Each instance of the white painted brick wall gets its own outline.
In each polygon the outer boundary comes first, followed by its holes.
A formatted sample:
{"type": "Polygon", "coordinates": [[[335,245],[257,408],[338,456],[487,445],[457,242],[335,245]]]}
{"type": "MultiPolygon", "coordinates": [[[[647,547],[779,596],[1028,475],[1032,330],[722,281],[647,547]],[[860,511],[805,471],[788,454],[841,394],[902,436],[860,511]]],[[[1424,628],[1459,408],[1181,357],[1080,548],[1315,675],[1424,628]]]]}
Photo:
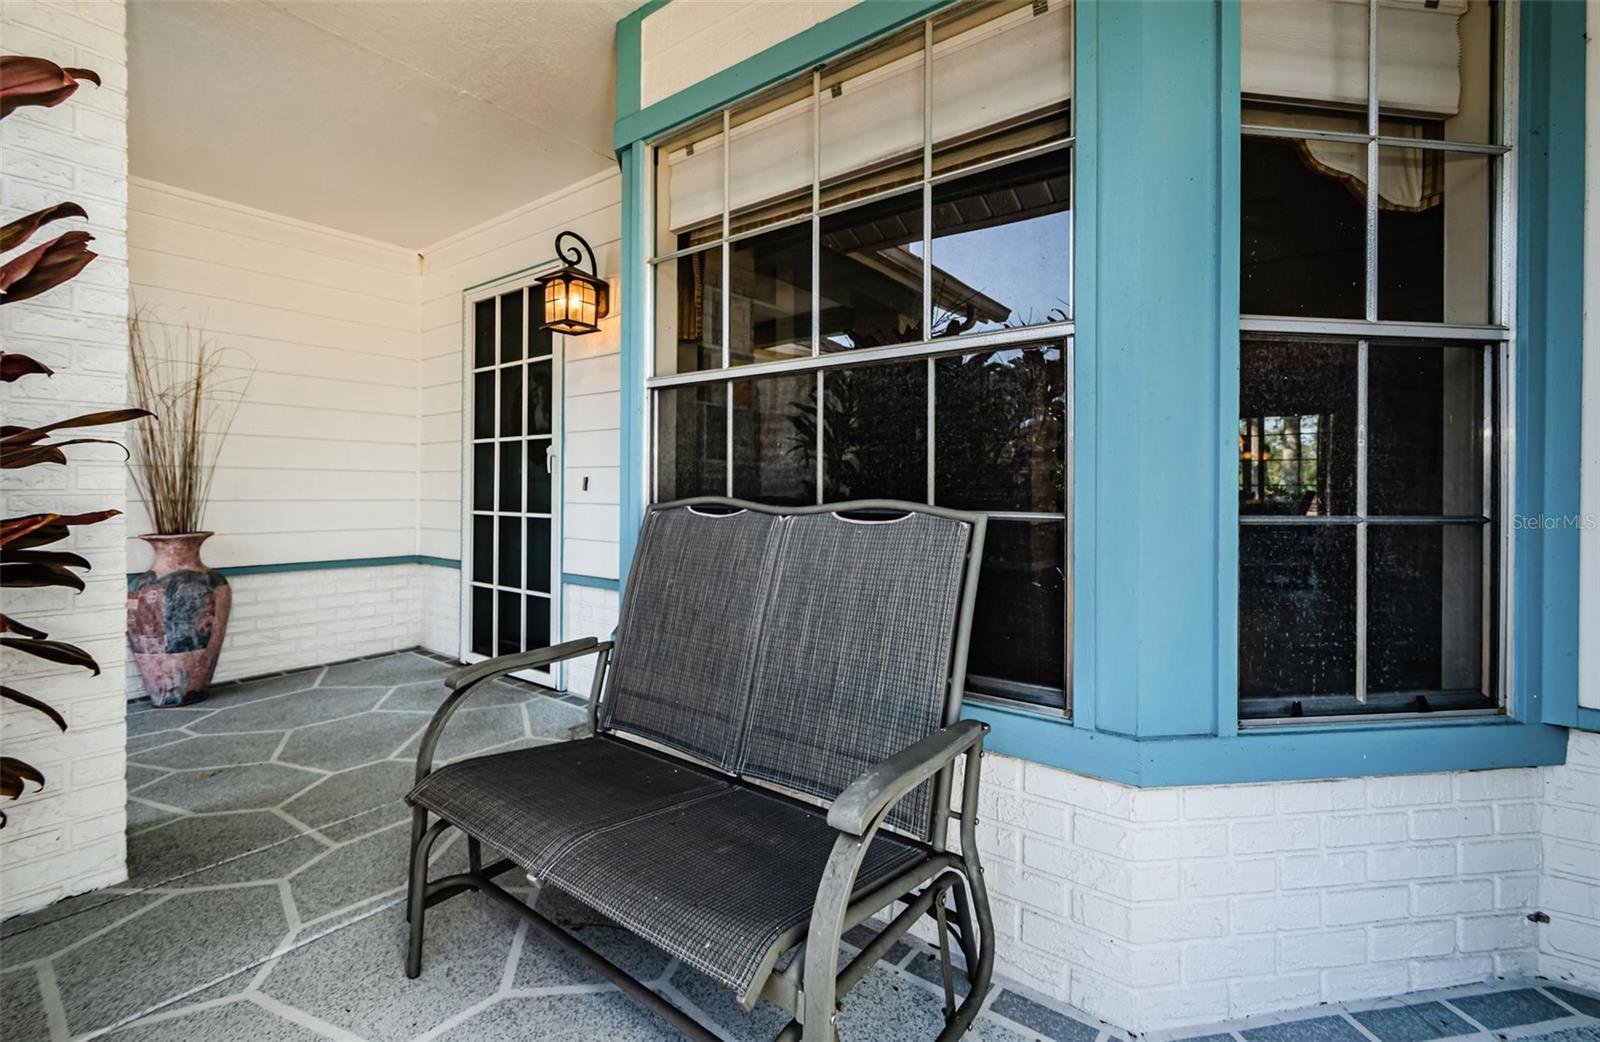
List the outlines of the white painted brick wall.
{"type": "MultiPolygon", "coordinates": [[[[619,595],[612,591],[568,584],[564,589],[564,604],[563,639],[569,640],[589,636],[604,640],[609,639],[618,619],[619,611],[619,595]]],[[[566,689],[587,696],[593,680],[594,660],[591,656],[571,661],[566,670],[566,689]]]]}
{"type": "Polygon", "coordinates": [[[429,650],[459,660],[461,651],[460,586],[461,573],[458,569],[439,566],[423,566],[421,577],[422,615],[421,622],[421,644],[429,650]]]}
{"type": "Polygon", "coordinates": [[[1136,1032],[1199,1024],[1331,1001],[1386,995],[1536,971],[1541,938],[1527,916],[1539,907],[1541,867],[1576,910],[1562,930],[1543,927],[1547,963],[1593,974],[1596,964],[1596,800],[1600,798],[1600,742],[1587,749],[1588,763],[1546,772],[1534,769],[1293,783],[1138,790],[992,754],[985,759],[979,837],[998,926],[1000,971],[1136,1032]],[[1560,873],[1552,868],[1551,847],[1571,850],[1560,873]]]}
{"type": "MultiPolygon", "coordinates": [[[[274,573],[231,577],[233,608],[216,678],[223,681],[413,647],[422,643],[422,604],[425,573],[446,570],[419,565],[404,565],[274,573]]],[[[130,658],[127,667],[127,696],[139,697],[143,686],[130,658]]]]}
{"type": "MultiPolygon", "coordinates": [[[[58,371],[53,378],[31,377],[0,387],[0,411],[8,424],[33,424],[126,403],[127,190],[125,10],[121,2],[45,3],[9,0],[0,9],[0,32],[6,52],[43,56],[63,65],[94,68],[103,77],[103,88],[87,84],[58,108],[21,108],[0,124],[0,149],[6,173],[0,183],[0,223],[66,199],[80,202],[90,219],[48,225],[35,244],[75,227],[90,230],[99,257],[72,282],[36,298],[0,308],[0,339],[8,350],[32,355],[58,371]]],[[[37,713],[7,704],[0,711],[0,738],[7,754],[29,761],[46,773],[47,788],[3,807],[11,820],[0,834],[0,918],[124,879],[123,597],[125,572],[122,519],[114,517],[59,545],[91,559],[87,592],[6,590],[5,612],[86,648],[103,666],[99,677],[5,651],[0,663],[6,683],[53,703],[69,720],[65,735],[37,713]]],[[[124,507],[121,453],[109,446],[76,446],[67,467],[43,466],[6,474],[0,489],[0,517],[43,511],[71,512],[124,507]]]]}
{"type": "Polygon", "coordinates": [[[1544,770],[1543,801],[1539,810],[1543,861],[1539,895],[1540,907],[1552,921],[1539,928],[1538,969],[1544,975],[1600,990],[1600,734],[1574,731],[1570,734],[1567,764],[1544,770]]]}

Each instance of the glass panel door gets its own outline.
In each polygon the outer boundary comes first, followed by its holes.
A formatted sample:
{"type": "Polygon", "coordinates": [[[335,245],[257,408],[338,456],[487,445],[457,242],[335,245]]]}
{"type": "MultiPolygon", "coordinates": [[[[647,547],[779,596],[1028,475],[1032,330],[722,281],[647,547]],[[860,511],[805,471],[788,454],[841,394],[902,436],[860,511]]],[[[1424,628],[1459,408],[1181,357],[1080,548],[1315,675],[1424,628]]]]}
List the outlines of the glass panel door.
{"type": "MultiPolygon", "coordinates": [[[[538,649],[555,643],[560,611],[555,601],[555,578],[558,574],[560,370],[556,364],[553,333],[542,328],[527,284],[488,294],[470,303],[471,341],[469,414],[464,425],[470,436],[466,497],[469,519],[464,535],[463,600],[463,643],[468,661],[538,649]]],[[[550,671],[529,671],[519,676],[554,686],[557,678],[550,671]]]]}

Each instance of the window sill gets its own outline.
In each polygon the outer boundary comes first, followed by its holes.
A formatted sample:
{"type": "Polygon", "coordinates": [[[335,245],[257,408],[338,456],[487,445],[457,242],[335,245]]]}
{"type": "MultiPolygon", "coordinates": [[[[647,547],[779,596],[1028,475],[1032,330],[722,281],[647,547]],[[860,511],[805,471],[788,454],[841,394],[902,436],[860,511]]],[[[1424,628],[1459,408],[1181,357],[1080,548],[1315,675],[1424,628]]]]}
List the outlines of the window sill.
{"type": "Polygon", "coordinates": [[[1064,719],[988,701],[966,703],[963,715],[990,724],[993,729],[985,744],[989,751],[1139,788],[1342,778],[1554,765],[1565,762],[1567,739],[1566,728],[1511,720],[1500,716],[1456,717],[1443,720],[1402,720],[1251,728],[1233,736],[1136,737],[1081,729],[1064,719]]]}

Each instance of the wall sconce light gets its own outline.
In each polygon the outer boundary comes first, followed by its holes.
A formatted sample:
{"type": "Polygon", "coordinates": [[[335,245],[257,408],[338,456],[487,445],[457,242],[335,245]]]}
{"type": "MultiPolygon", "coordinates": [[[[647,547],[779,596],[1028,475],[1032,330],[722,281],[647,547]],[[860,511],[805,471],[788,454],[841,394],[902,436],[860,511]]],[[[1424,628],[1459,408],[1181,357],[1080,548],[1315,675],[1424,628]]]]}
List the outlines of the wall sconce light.
{"type": "Polygon", "coordinates": [[[574,336],[597,332],[600,320],[608,315],[609,284],[599,278],[594,254],[591,247],[582,237],[571,231],[563,231],[555,238],[556,253],[565,264],[561,269],[538,280],[535,284],[543,290],[544,312],[543,328],[574,336]],[[590,271],[586,274],[579,266],[586,254],[590,271]],[[574,242],[563,249],[563,242],[570,239],[574,242]]]}

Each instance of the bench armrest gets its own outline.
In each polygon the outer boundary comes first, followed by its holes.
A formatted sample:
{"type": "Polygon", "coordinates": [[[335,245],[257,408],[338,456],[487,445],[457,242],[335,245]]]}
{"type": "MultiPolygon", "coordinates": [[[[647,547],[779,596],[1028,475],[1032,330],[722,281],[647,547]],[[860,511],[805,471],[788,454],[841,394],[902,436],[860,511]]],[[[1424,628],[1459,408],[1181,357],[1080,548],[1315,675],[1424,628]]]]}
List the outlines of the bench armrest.
{"type": "Polygon", "coordinates": [[[973,720],[962,720],[951,726],[929,735],[870,768],[855,780],[833,803],[828,814],[828,824],[837,831],[854,836],[863,836],[886,809],[980,742],[989,729],[989,725],[973,720]]]}
{"type": "Polygon", "coordinates": [[[611,642],[601,642],[591,636],[520,654],[501,656],[458,668],[446,675],[445,683],[452,691],[436,711],[420,741],[416,761],[415,782],[419,783],[431,773],[436,747],[447,722],[463,701],[493,678],[525,669],[536,668],[587,654],[603,654],[613,647],[611,642]]]}
{"type": "Polygon", "coordinates": [[[537,668],[587,653],[595,649],[600,642],[595,637],[584,637],[556,645],[517,654],[501,656],[459,667],[446,675],[444,682],[450,689],[455,690],[483,679],[527,669],[537,668]]]}

